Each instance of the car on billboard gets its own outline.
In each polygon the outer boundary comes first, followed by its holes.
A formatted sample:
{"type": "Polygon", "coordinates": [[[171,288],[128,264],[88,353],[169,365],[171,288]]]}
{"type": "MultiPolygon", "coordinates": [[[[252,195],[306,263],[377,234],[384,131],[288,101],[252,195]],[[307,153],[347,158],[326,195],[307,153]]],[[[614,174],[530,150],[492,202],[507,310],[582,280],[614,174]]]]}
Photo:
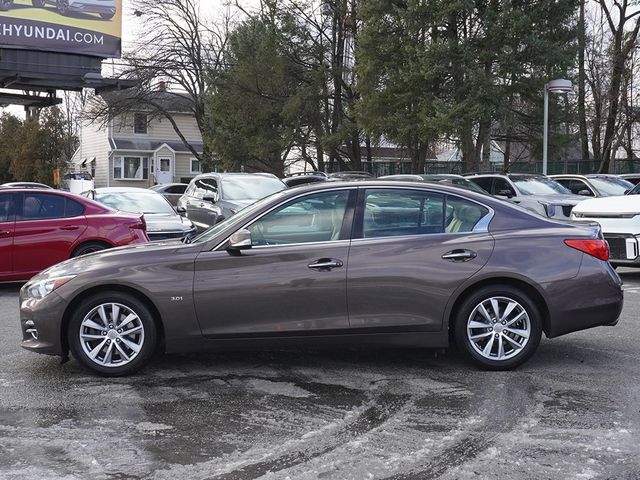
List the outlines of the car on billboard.
{"type": "Polygon", "coordinates": [[[115,0],[32,0],[33,7],[43,7],[48,4],[55,6],[59,13],[63,15],[66,15],[70,13],[90,13],[99,14],[103,19],[108,20],[112,19],[115,15],[116,11],[116,7],[115,0]]]}

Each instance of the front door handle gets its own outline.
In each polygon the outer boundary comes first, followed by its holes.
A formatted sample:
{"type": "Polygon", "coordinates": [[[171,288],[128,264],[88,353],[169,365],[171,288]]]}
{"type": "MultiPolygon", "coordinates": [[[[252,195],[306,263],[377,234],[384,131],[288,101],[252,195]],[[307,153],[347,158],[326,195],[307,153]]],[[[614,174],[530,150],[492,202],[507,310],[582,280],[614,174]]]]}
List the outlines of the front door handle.
{"type": "Polygon", "coordinates": [[[68,230],[66,231],[77,230],[79,227],[76,225],[66,225],[61,227],[61,230],[68,230]]]}
{"type": "Polygon", "coordinates": [[[12,231],[0,231],[0,238],[4,237],[8,237],[11,236],[12,231]]]}
{"type": "Polygon", "coordinates": [[[462,249],[456,249],[458,250],[453,250],[442,255],[441,259],[449,260],[455,262],[463,262],[468,261],[473,259],[477,256],[476,252],[470,250],[462,249]]]}
{"type": "Polygon", "coordinates": [[[308,268],[315,269],[322,271],[329,271],[334,268],[338,268],[343,266],[343,262],[338,259],[323,258],[309,264],[308,263],[308,268]]]}

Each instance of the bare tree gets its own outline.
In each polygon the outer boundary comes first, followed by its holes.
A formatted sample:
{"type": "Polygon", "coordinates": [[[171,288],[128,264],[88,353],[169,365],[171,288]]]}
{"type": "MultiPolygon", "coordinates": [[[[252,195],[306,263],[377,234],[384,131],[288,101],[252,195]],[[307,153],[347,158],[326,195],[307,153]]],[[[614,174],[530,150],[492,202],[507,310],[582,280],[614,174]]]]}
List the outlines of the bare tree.
{"type": "MultiPolygon", "coordinates": [[[[614,155],[621,134],[625,129],[620,123],[620,109],[622,101],[625,72],[627,71],[627,64],[636,45],[640,31],[640,9],[633,1],[625,0],[597,0],[603,16],[609,37],[606,50],[609,57],[609,72],[597,72],[601,75],[605,73],[608,77],[606,96],[600,99],[600,108],[606,100],[607,107],[604,112],[606,116],[600,119],[604,122],[604,131],[599,142],[599,150],[594,149],[594,157],[601,161],[600,173],[609,173],[611,160],[614,155]]],[[[595,84],[600,78],[592,78],[595,84]]]]}
{"type": "Polygon", "coordinates": [[[133,13],[140,18],[144,26],[134,48],[123,55],[124,64],[119,73],[119,77],[138,80],[137,86],[129,90],[110,94],[107,101],[94,101],[89,111],[90,118],[105,123],[117,116],[129,113],[136,109],[143,110],[153,116],[160,116],[167,119],[187,149],[202,162],[205,169],[212,170],[214,161],[207,145],[208,118],[206,109],[207,77],[210,72],[221,67],[229,23],[227,15],[219,22],[207,22],[201,13],[198,0],[132,0],[133,13]],[[176,118],[178,111],[187,111],[193,115],[204,140],[201,151],[186,134],[176,118]]]}

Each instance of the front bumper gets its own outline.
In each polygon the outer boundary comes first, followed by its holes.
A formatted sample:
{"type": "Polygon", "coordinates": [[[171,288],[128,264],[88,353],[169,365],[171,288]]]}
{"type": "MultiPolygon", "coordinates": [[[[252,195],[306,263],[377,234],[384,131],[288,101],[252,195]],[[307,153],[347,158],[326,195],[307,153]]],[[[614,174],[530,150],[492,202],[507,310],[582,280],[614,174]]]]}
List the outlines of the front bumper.
{"type": "Polygon", "coordinates": [[[623,266],[640,267],[640,242],[638,236],[630,234],[605,233],[604,236],[605,240],[609,243],[610,253],[610,264],[617,266],[623,266]]]}
{"type": "Polygon", "coordinates": [[[20,296],[20,324],[23,337],[21,347],[34,352],[51,355],[66,355],[66,348],[63,343],[61,332],[62,319],[67,303],[54,291],[41,300],[26,299],[22,290],[20,296]]]}

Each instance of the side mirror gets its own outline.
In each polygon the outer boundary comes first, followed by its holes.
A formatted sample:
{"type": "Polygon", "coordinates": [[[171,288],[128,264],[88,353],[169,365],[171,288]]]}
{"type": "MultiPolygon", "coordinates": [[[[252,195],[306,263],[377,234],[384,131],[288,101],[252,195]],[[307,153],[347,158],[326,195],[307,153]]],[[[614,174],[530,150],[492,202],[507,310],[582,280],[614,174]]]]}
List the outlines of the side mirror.
{"type": "Polygon", "coordinates": [[[177,213],[182,216],[184,216],[185,215],[187,211],[185,207],[181,206],[177,206],[176,209],[177,213]]]}
{"type": "Polygon", "coordinates": [[[238,251],[239,250],[249,249],[252,247],[252,243],[251,232],[247,229],[241,229],[232,234],[229,240],[229,245],[226,250],[238,251]]]}
{"type": "Polygon", "coordinates": [[[508,197],[506,198],[511,198],[514,196],[512,191],[507,189],[502,189],[504,190],[499,190],[496,194],[496,195],[501,196],[508,197]]]}
{"type": "Polygon", "coordinates": [[[583,196],[593,196],[592,192],[586,189],[584,189],[579,191],[578,190],[578,195],[583,196]]]}
{"type": "Polygon", "coordinates": [[[208,193],[203,196],[203,200],[206,201],[213,203],[215,203],[219,200],[219,196],[218,193],[214,192],[215,193],[208,193]]]}

